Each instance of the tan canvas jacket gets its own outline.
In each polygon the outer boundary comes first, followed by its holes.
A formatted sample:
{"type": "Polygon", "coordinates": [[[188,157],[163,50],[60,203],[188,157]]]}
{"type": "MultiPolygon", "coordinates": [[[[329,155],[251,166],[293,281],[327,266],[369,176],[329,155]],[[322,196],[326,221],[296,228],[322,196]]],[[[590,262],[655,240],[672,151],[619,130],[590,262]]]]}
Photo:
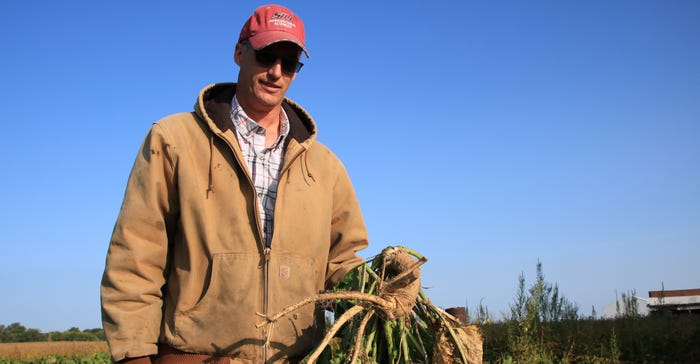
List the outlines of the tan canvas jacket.
{"type": "Polygon", "coordinates": [[[254,326],[264,320],[260,315],[271,314],[333,285],[362,260],[355,252],[368,246],[367,233],[354,191],[344,166],[328,148],[315,140],[316,128],[312,118],[300,106],[289,100],[283,104],[291,125],[281,172],[275,211],[275,228],[271,248],[266,249],[263,243],[254,187],[238,145],[229,113],[235,84],[214,84],[201,91],[194,112],[177,114],[164,118],[153,125],[139,152],[130,175],[123,202],[111,239],[101,286],[103,324],[114,361],[157,353],[158,342],[186,352],[232,356],[242,362],[263,363],[303,356],[318,342],[324,323],[322,311],[310,305],[279,321],[270,332],[254,326]]]}

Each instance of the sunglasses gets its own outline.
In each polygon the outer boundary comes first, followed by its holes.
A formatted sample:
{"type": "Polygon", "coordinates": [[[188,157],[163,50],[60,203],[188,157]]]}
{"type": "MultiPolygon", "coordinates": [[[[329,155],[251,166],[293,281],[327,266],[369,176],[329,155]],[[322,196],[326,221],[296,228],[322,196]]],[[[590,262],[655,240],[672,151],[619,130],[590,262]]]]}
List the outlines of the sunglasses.
{"type": "Polygon", "coordinates": [[[264,67],[271,67],[280,59],[281,63],[281,67],[282,71],[288,74],[292,74],[297,73],[300,71],[304,64],[298,61],[297,57],[281,57],[271,52],[263,50],[255,50],[250,43],[246,42],[247,46],[254,50],[257,63],[264,67]]]}

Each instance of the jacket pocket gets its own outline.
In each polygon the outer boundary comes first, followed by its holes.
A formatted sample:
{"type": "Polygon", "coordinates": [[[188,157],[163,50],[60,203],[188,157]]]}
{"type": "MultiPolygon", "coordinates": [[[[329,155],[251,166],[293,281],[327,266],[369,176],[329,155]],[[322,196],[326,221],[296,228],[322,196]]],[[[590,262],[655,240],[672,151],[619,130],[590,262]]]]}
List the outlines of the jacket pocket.
{"type": "MultiPolygon", "coordinates": [[[[282,254],[274,255],[274,246],[270,262],[269,282],[270,286],[269,314],[272,315],[315,294],[319,293],[316,285],[318,273],[314,258],[282,254]]],[[[317,309],[314,304],[308,304],[282,318],[275,324],[271,337],[271,343],[272,347],[291,357],[302,355],[309,351],[314,343],[318,343],[323,328],[319,319],[322,315],[322,310],[317,309]]]]}
{"type": "Polygon", "coordinates": [[[244,357],[252,357],[262,342],[261,330],[254,327],[261,319],[257,314],[260,309],[262,300],[260,296],[262,271],[259,255],[240,253],[220,253],[213,255],[210,279],[207,290],[202,299],[191,308],[175,309],[174,322],[177,348],[184,351],[199,353],[213,353],[238,354],[244,357]]]}

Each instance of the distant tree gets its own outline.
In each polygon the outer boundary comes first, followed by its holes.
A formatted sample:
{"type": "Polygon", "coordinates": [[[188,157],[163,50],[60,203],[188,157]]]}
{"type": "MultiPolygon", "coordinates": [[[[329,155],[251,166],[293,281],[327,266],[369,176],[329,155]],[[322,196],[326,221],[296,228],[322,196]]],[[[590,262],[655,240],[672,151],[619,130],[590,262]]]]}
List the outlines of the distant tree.
{"type": "Polygon", "coordinates": [[[47,333],[43,333],[36,329],[28,329],[19,323],[13,323],[7,326],[0,324],[0,342],[6,343],[15,342],[32,342],[55,341],[104,341],[105,337],[104,330],[100,328],[88,329],[82,331],[77,327],[72,327],[68,330],[64,332],[54,331],[47,333]]]}
{"type": "Polygon", "coordinates": [[[9,325],[10,326],[3,327],[1,341],[4,342],[19,342],[21,338],[24,334],[26,332],[26,328],[18,322],[16,322],[9,325]]]}
{"type": "Polygon", "coordinates": [[[51,341],[96,341],[103,340],[104,335],[102,332],[102,337],[100,337],[100,333],[94,330],[101,330],[99,329],[86,330],[82,331],[78,327],[73,327],[68,330],[64,332],[51,332],[51,341]]]}
{"type": "Polygon", "coordinates": [[[13,323],[8,326],[0,325],[0,342],[23,342],[46,341],[47,336],[36,329],[28,329],[19,323],[13,323]]]}
{"type": "Polygon", "coordinates": [[[616,303],[617,316],[624,318],[638,318],[642,316],[639,312],[638,301],[635,288],[627,293],[621,293],[621,300],[617,300],[616,303]],[[623,304],[620,307],[620,301],[623,304]]]}
{"type": "Polygon", "coordinates": [[[83,330],[83,331],[91,334],[99,340],[104,341],[106,340],[106,337],[103,329],[101,328],[94,328],[92,329],[87,329],[83,330]]]}

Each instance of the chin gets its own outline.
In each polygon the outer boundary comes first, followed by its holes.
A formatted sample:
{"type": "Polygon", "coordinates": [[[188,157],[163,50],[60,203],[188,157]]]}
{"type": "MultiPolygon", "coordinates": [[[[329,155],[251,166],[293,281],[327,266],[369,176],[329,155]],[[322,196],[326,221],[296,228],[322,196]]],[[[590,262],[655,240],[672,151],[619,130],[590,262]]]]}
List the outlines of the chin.
{"type": "Polygon", "coordinates": [[[270,107],[278,106],[282,102],[283,98],[284,97],[280,97],[268,95],[264,95],[264,97],[260,97],[260,96],[256,97],[257,102],[262,105],[270,107]]]}

